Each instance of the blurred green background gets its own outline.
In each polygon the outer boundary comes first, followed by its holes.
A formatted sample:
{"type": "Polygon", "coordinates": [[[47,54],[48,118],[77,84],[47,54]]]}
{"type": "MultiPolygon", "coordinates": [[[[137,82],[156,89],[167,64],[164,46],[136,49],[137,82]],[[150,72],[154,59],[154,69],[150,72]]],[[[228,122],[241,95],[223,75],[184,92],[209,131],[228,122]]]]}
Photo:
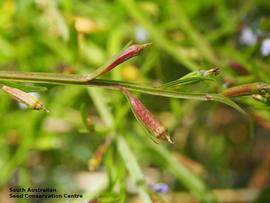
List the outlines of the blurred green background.
{"type": "MultiPolygon", "coordinates": [[[[234,100],[248,113],[244,116],[230,107],[214,102],[173,99],[143,94],[136,94],[167,128],[175,141],[174,145],[163,142],[155,144],[132,115],[128,102],[119,92],[80,86],[60,86],[45,84],[49,91],[37,93],[50,113],[29,110],[12,99],[4,92],[0,92],[0,202],[10,203],[17,202],[67,202],[69,199],[9,199],[9,190],[10,186],[33,187],[51,187],[62,193],[75,193],[84,194],[84,199],[77,202],[150,202],[195,202],[199,201],[215,202],[212,190],[216,191],[219,202],[266,202],[270,201],[266,194],[270,184],[270,125],[269,102],[262,103],[249,97],[240,97],[234,100]],[[88,170],[89,162],[100,145],[112,134],[116,137],[107,147],[101,163],[95,172],[88,170]],[[159,182],[168,185],[169,193],[160,196],[152,190],[159,182]],[[249,118],[253,124],[253,132],[249,127],[249,118]],[[86,115],[83,121],[81,112],[86,115]],[[137,199],[138,192],[142,199],[137,199]],[[190,191],[196,198],[190,196],[190,191]],[[225,197],[232,198],[225,201],[225,197]]],[[[270,83],[269,53],[270,47],[267,43],[270,32],[270,2],[266,0],[228,0],[224,1],[204,0],[135,1],[129,0],[108,1],[102,0],[57,0],[1,0],[0,5],[0,69],[4,70],[80,74],[90,73],[120,51],[128,42],[141,43],[153,43],[143,54],[125,63],[102,77],[109,80],[120,80],[153,86],[177,79],[191,71],[219,67],[221,73],[213,83],[208,81],[184,87],[178,91],[193,93],[218,93],[231,86],[255,82],[270,83]]],[[[76,198],[69,201],[76,202],[76,198]]]]}

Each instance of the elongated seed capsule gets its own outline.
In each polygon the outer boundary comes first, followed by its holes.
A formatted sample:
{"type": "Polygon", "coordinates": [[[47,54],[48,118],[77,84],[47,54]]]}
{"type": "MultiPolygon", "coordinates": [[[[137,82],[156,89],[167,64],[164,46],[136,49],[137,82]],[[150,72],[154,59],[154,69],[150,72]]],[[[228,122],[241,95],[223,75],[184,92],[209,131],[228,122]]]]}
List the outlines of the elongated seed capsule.
{"type": "Polygon", "coordinates": [[[35,97],[30,94],[16,88],[11,87],[4,85],[1,88],[1,89],[13,98],[19,102],[26,104],[29,108],[36,110],[41,110],[45,112],[50,112],[45,108],[44,108],[42,103],[35,97]]]}
{"type": "Polygon", "coordinates": [[[95,78],[109,71],[115,67],[131,58],[140,54],[144,48],[145,48],[151,44],[149,43],[145,44],[136,44],[132,45],[126,49],[116,57],[117,58],[110,63],[110,64],[106,66],[104,70],[103,70],[95,76],[95,78]]]}
{"type": "Polygon", "coordinates": [[[173,142],[171,139],[167,130],[155,117],[144,105],[141,101],[131,94],[126,88],[121,87],[119,88],[128,99],[131,105],[132,110],[135,116],[142,125],[153,135],[158,139],[165,140],[173,144],[173,142]]]}

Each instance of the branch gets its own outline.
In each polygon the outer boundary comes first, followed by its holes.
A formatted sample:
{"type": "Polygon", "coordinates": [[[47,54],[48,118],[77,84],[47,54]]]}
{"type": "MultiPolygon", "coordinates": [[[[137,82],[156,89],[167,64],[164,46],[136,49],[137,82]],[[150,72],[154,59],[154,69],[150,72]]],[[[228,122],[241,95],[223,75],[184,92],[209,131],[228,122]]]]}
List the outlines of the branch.
{"type": "Polygon", "coordinates": [[[108,89],[113,89],[119,91],[119,85],[129,90],[152,95],[168,97],[175,98],[188,99],[192,99],[204,101],[215,101],[223,103],[230,106],[244,114],[244,111],[238,105],[228,98],[224,96],[219,94],[203,93],[189,93],[170,90],[159,88],[146,86],[133,83],[118,81],[97,79],[89,80],[84,78],[88,77],[84,75],[83,76],[71,75],[64,74],[44,73],[36,73],[32,72],[28,73],[13,72],[5,71],[0,71],[0,80],[16,81],[25,82],[43,83],[58,84],[69,84],[91,86],[102,87],[108,89]]]}

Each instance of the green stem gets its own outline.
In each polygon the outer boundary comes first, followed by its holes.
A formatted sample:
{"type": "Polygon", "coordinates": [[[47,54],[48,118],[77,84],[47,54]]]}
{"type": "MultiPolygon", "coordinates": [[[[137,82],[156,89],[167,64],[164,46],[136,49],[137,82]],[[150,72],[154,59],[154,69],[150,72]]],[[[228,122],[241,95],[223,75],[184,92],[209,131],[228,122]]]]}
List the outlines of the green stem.
{"type": "Polygon", "coordinates": [[[4,71],[0,71],[0,80],[6,80],[11,81],[9,80],[40,83],[61,84],[68,84],[85,85],[101,87],[109,89],[119,90],[119,86],[125,87],[129,90],[147,94],[168,97],[186,99],[192,99],[206,101],[217,101],[228,105],[234,108],[243,113],[245,112],[241,109],[238,105],[228,98],[218,94],[198,93],[188,93],[176,91],[169,90],[160,88],[150,87],[127,82],[115,81],[96,79],[89,80],[87,75],[78,76],[74,75],[70,75],[49,73],[36,73],[32,72],[28,73],[24,73],[4,71]]]}
{"type": "Polygon", "coordinates": [[[192,99],[207,100],[206,96],[212,96],[209,94],[199,94],[181,93],[181,96],[175,96],[180,93],[177,92],[150,87],[148,87],[132,83],[117,81],[104,80],[100,79],[87,80],[85,76],[67,75],[62,74],[46,73],[24,73],[12,72],[0,71],[0,79],[5,80],[23,81],[40,83],[61,84],[68,84],[85,85],[96,86],[111,89],[117,89],[118,91],[119,86],[123,86],[129,90],[149,94],[156,95],[160,96],[175,97],[186,99],[192,99]]]}

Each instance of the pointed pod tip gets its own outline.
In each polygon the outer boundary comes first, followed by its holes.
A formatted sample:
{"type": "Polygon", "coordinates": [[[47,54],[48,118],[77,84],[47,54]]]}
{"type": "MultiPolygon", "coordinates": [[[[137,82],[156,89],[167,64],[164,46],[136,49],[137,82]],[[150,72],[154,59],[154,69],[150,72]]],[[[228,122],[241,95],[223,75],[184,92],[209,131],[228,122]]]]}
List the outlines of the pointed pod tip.
{"type": "Polygon", "coordinates": [[[48,109],[44,108],[43,107],[42,111],[48,113],[50,112],[48,109]]]}
{"type": "Polygon", "coordinates": [[[166,136],[167,141],[171,144],[174,144],[174,141],[170,138],[169,134],[168,136],[166,136]]]}
{"type": "Polygon", "coordinates": [[[152,45],[151,41],[150,43],[140,44],[141,48],[143,49],[151,45],[152,45]]]}
{"type": "Polygon", "coordinates": [[[215,76],[219,74],[220,74],[220,68],[219,67],[215,67],[211,69],[210,69],[215,76]]]}

